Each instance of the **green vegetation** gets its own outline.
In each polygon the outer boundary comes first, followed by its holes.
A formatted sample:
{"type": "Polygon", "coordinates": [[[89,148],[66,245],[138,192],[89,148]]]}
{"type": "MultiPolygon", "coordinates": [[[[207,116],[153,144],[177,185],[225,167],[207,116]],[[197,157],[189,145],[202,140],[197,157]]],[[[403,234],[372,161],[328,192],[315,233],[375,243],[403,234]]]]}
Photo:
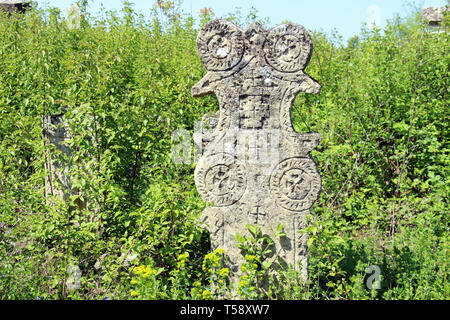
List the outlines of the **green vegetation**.
{"type": "MultiPolygon", "coordinates": [[[[193,176],[194,165],[171,163],[172,132],[180,127],[193,133],[195,124],[206,112],[219,108],[214,96],[192,99],[190,89],[205,73],[196,51],[196,24],[194,18],[186,16],[168,1],[160,1],[149,19],[136,14],[127,2],[121,13],[104,11],[96,17],[86,14],[86,1],[80,1],[82,19],[79,29],[69,29],[58,9],[32,10],[22,17],[9,19],[2,13],[0,17],[0,299],[212,299],[226,296],[229,271],[223,266],[223,251],[209,252],[209,235],[195,223],[205,205],[196,191],[193,176]],[[67,106],[71,136],[67,143],[74,152],[70,159],[44,140],[41,115],[59,113],[67,106]],[[49,173],[44,162],[50,157],[58,157],[70,163],[69,173],[75,193],[66,201],[44,193],[45,178],[49,173]],[[81,271],[79,287],[71,285],[73,265],[81,271]]],[[[263,257],[270,239],[258,240],[258,230],[249,225],[253,238],[237,236],[246,255],[245,276],[239,283],[240,298],[306,299],[449,299],[449,249],[449,115],[448,110],[449,80],[448,21],[444,22],[443,33],[430,33],[417,16],[391,21],[384,31],[364,29],[344,46],[335,38],[313,31],[314,55],[306,71],[322,85],[321,95],[299,94],[292,111],[294,127],[300,132],[317,131],[324,137],[313,155],[323,178],[323,188],[320,198],[312,208],[311,225],[303,231],[310,234],[309,278],[305,284],[295,270],[280,271],[280,283],[271,283],[264,292],[255,287],[268,267],[263,257]],[[373,274],[365,271],[371,265],[380,270],[380,288],[367,289],[373,274]]],[[[231,17],[237,23],[258,19],[256,12],[251,12],[247,20],[231,17]]],[[[205,9],[199,23],[207,23],[212,14],[205,9]]]]}

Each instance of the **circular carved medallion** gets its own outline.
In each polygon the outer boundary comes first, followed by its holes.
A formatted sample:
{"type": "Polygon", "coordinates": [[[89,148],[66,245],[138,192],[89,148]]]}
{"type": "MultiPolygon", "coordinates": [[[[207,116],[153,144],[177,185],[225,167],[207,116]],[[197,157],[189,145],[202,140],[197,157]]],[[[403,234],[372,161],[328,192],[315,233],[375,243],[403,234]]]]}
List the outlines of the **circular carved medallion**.
{"type": "Polygon", "coordinates": [[[205,202],[213,202],[215,206],[223,207],[232,205],[240,199],[245,191],[246,187],[246,176],[242,166],[239,166],[238,162],[233,156],[223,153],[221,153],[202,157],[196,167],[194,175],[198,191],[205,202]]]}
{"type": "Polygon", "coordinates": [[[321,178],[312,159],[308,158],[291,158],[285,160],[278,164],[273,173],[270,180],[270,186],[271,192],[274,196],[278,205],[290,211],[301,211],[309,209],[317,199],[321,188],[321,178]]]}
{"type": "Polygon", "coordinates": [[[264,50],[267,62],[274,68],[282,72],[295,72],[304,69],[308,63],[312,52],[312,41],[307,31],[302,26],[291,24],[285,24],[271,30],[267,38],[264,48],[264,50]]]}
{"type": "Polygon", "coordinates": [[[200,57],[206,69],[210,71],[224,71],[230,69],[239,63],[243,55],[244,49],[244,45],[243,34],[241,30],[231,22],[224,20],[214,20],[204,26],[200,32],[197,39],[197,49],[200,57]]]}

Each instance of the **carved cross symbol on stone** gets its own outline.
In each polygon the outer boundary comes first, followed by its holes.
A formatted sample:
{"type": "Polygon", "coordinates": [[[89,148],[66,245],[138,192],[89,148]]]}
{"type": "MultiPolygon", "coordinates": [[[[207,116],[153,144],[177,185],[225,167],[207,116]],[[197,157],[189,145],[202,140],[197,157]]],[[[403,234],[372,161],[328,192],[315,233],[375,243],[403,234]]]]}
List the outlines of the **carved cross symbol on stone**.
{"type": "Polygon", "coordinates": [[[321,136],[317,133],[299,133],[294,130],[291,119],[291,108],[298,92],[316,94],[320,92],[320,85],[304,71],[312,55],[312,41],[307,31],[302,26],[290,23],[266,30],[259,23],[252,23],[246,31],[226,20],[214,20],[207,23],[200,31],[197,38],[197,51],[208,73],[192,88],[193,96],[216,94],[220,109],[215,116],[215,127],[206,138],[203,153],[197,164],[194,174],[197,189],[203,200],[214,204],[203,211],[202,220],[210,232],[212,249],[223,248],[228,256],[232,272],[239,272],[239,265],[245,261],[237,247],[235,234],[248,234],[247,225],[256,223],[263,234],[270,235],[281,224],[284,229],[284,240],[274,239],[274,252],[296,269],[300,268],[305,278],[307,271],[307,236],[297,231],[305,227],[310,208],[317,199],[321,188],[321,178],[310,153],[320,142],[321,136]]]}
{"type": "Polygon", "coordinates": [[[221,58],[225,58],[228,54],[230,51],[230,43],[226,38],[218,36],[213,37],[209,43],[209,45],[211,52],[214,52],[215,56],[220,59],[221,58]]]}
{"type": "Polygon", "coordinates": [[[285,61],[290,60],[286,58],[296,58],[296,55],[298,55],[298,51],[297,46],[295,42],[295,40],[288,36],[283,36],[279,41],[279,45],[278,49],[283,57],[285,61]]]}
{"type": "Polygon", "coordinates": [[[234,188],[234,184],[231,180],[230,182],[229,172],[224,171],[223,168],[219,168],[219,171],[214,175],[213,180],[213,184],[217,185],[217,186],[220,191],[228,191],[233,189],[234,188]]]}
{"type": "Polygon", "coordinates": [[[260,160],[260,150],[261,150],[263,146],[258,140],[254,139],[251,140],[252,144],[249,143],[248,149],[251,161],[252,160],[260,160]]]}
{"type": "Polygon", "coordinates": [[[250,213],[253,217],[256,224],[258,224],[260,222],[259,219],[260,217],[264,217],[267,215],[263,212],[260,212],[260,206],[254,206],[251,211],[250,213]]]}
{"type": "Polygon", "coordinates": [[[303,183],[304,179],[301,175],[297,174],[292,174],[287,180],[287,186],[289,189],[291,193],[296,193],[297,189],[300,188],[301,184],[303,183]]]}

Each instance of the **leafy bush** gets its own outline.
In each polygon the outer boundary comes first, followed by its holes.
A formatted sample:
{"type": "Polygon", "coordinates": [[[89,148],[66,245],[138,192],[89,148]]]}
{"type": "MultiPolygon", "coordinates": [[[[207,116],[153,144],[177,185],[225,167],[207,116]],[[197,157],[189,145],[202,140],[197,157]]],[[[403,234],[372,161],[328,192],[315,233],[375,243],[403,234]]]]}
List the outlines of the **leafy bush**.
{"type": "MultiPolygon", "coordinates": [[[[86,12],[87,1],[79,1],[82,20],[78,29],[69,29],[58,9],[41,10],[35,7],[22,17],[9,18],[0,13],[0,299],[196,299],[219,298],[226,295],[229,275],[216,256],[209,252],[208,234],[195,223],[205,205],[197,194],[193,178],[194,165],[171,163],[172,133],[181,127],[193,134],[195,124],[205,113],[219,109],[213,96],[193,99],[189,90],[205,73],[196,51],[197,22],[168,1],[160,1],[149,19],[137,14],[126,1],[121,13],[103,10],[96,18],[86,12]],[[73,153],[64,154],[47,141],[42,132],[42,115],[62,113],[65,109],[71,136],[66,141],[73,153]],[[45,189],[45,182],[49,176],[48,158],[67,163],[73,191],[67,200],[45,189]],[[68,286],[74,265],[82,272],[78,287],[68,286]]],[[[415,15],[406,20],[394,19],[383,31],[364,29],[346,45],[321,33],[313,32],[314,54],[307,70],[323,87],[320,95],[298,95],[292,111],[294,126],[299,132],[318,131],[324,139],[313,154],[323,178],[323,192],[312,210],[311,226],[302,231],[310,234],[309,279],[305,284],[293,269],[281,273],[282,284],[271,286],[270,297],[281,299],[442,299],[448,298],[448,196],[449,192],[448,95],[448,21],[442,28],[445,32],[431,34],[415,15]],[[380,269],[380,289],[368,289],[369,265],[380,269]]],[[[255,246],[249,264],[256,262],[257,269],[247,271],[257,278],[263,262],[255,246]]],[[[241,290],[244,298],[261,298],[260,294],[253,294],[250,283],[241,290]]],[[[200,21],[205,24],[212,16],[206,11],[200,21]]],[[[252,10],[247,20],[258,20],[256,12],[252,10]]],[[[237,23],[245,20],[230,16],[237,23]]]]}

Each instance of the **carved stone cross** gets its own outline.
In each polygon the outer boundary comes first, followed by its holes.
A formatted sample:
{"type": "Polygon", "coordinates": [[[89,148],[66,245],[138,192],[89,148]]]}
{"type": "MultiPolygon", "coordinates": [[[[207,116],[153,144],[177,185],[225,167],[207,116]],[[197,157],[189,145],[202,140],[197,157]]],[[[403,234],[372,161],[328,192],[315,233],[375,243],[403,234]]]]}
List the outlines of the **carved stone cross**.
{"type": "Polygon", "coordinates": [[[321,179],[315,164],[308,153],[320,143],[321,137],[318,133],[297,133],[292,126],[290,112],[294,99],[299,92],[317,94],[320,90],[320,85],[304,72],[312,53],[312,41],[307,31],[301,25],[285,24],[267,31],[259,23],[252,23],[246,31],[225,20],[214,20],[205,25],[199,33],[197,40],[198,53],[208,73],[192,89],[192,95],[197,96],[213,93],[218,97],[220,111],[211,117],[205,116],[202,121],[211,127],[211,131],[195,141],[204,149],[195,169],[195,180],[198,191],[204,201],[213,204],[205,209],[202,215],[203,220],[210,232],[213,249],[223,248],[229,257],[232,271],[239,272],[239,266],[244,260],[237,247],[236,233],[247,235],[247,224],[256,224],[275,241],[273,256],[277,255],[307,276],[307,235],[297,232],[304,226],[310,208],[317,199],[321,188],[321,179]],[[279,224],[283,226],[286,237],[276,239],[273,233],[279,224]]]}

